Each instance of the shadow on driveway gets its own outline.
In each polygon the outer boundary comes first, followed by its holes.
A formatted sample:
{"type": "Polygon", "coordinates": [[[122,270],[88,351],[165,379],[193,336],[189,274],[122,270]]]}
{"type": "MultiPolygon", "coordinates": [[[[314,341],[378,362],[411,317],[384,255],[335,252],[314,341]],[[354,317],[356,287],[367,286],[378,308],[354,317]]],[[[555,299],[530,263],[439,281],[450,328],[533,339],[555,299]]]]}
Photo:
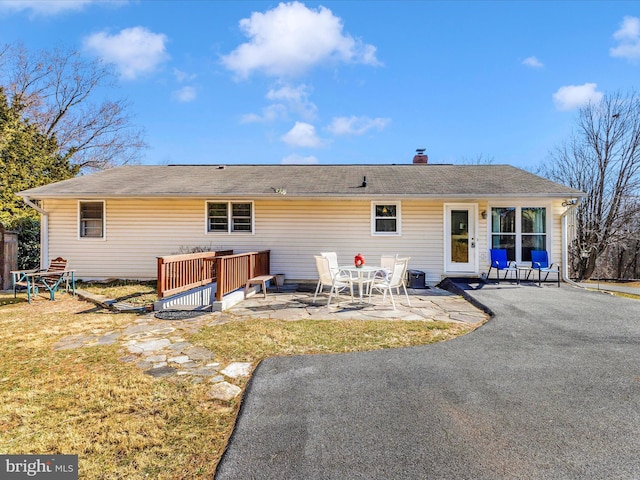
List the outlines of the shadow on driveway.
{"type": "Polygon", "coordinates": [[[217,479],[568,479],[640,479],[640,301],[567,287],[504,286],[477,288],[463,284],[467,293],[493,311],[496,317],[477,330],[455,340],[426,346],[361,353],[271,358],[260,363],[248,387],[235,430],[216,474],[217,479]]]}

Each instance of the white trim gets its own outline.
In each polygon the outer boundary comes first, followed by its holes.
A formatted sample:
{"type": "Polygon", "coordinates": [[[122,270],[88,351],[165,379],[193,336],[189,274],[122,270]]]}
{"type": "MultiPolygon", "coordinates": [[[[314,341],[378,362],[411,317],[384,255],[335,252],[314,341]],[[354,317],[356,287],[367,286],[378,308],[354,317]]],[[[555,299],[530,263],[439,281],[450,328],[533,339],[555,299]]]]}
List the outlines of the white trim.
{"type": "Polygon", "coordinates": [[[515,247],[516,255],[515,261],[519,265],[527,265],[531,262],[524,262],[521,257],[522,249],[522,216],[521,214],[522,208],[546,208],[546,226],[545,224],[546,249],[550,259],[553,258],[553,232],[553,206],[551,202],[538,202],[519,199],[516,201],[503,201],[487,204],[487,244],[488,250],[492,248],[492,208],[499,208],[512,207],[516,209],[515,230],[514,234],[516,241],[515,247]]]}
{"type": "Polygon", "coordinates": [[[402,218],[401,211],[401,201],[387,200],[372,200],[371,203],[371,216],[370,220],[371,226],[371,236],[401,236],[402,227],[400,226],[402,225],[401,218],[402,218]],[[396,232],[380,232],[376,231],[376,205],[392,205],[396,207],[396,232]]]}
{"type": "Polygon", "coordinates": [[[443,203],[443,268],[444,274],[478,274],[479,270],[478,225],[478,203],[443,203]],[[469,268],[459,267],[461,268],[453,268],[448,260],[450,256],[450,212],[454,209],[464,209],[469,211],[469,221],[468,230],[471,243],[469,250],[469,268]]]}
{"type": "Polygon", "coordinates": [[[77,199],[77,239],[83,241],[106,241],[107,236],[106,227],[106,219],[107,215],[106,206],[106,200],[90,199],[77,199]],[[102,203],[102,237],[81,236],[81,203],[102,203]]]}
{"type": "Polygon", "coordinates": [[[241,199],[235,200],[223,199],[208,199],[204,201],[205,219],[205,235],[221,236],[226,235],[255,235],[255,205],[254,200],[247,200],[241,199]],[[231,231],[232,223],[232,204],[251,204],[251,232],[241,231],[231,231]],[[227,231],[209,231],[208,203],[227,203],[227,231]]]}

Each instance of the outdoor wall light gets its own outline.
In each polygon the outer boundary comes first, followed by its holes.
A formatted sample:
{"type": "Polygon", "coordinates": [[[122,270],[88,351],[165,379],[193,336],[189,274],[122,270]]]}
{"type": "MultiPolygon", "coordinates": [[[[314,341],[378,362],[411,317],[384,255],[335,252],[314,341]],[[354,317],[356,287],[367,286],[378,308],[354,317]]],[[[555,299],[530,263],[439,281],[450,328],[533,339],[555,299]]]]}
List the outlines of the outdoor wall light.
{"type": "Polygon", "coordinates": [[[483,210],[481,213],[481,215],[482,219],[486,219],[487,218],[487,214],[486,210],[483,210]]]}

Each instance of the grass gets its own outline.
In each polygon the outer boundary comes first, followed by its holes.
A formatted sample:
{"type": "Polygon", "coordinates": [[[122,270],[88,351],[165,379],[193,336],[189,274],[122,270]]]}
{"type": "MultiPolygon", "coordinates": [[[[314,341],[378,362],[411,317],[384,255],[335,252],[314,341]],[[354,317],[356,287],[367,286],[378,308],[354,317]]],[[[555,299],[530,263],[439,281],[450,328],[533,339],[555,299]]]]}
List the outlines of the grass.
{"type": "MultiPolygon", "coordinates": [[[[137,320],[134,314],[114,314],[99,310],[92,305],[63,294],[53,303],[39,296],[30,306],[23,297],[15,301],[12,296],[0,293],[0,454],[79,454],[80,479],[188,479],[211,478],[233,428],[240,401],[224,402],[208,399],[209,383],[195,383],[183,376],[155,379],[146,375],[133,364],[119,361],[127,353],[121,345],[99,346],[57,351],[53,349],[56,342],[71,335],[97,335],[122,330],[137,320]]],[[[296,322],[243,320],[205,327],[187,338],[191,343],[208,348],[216,353],[215,360],[223,365],[233,361],[257,363],[267,356],[356,351],[424,344],[449,339],[470,331],[466,327],[435,322],[370,321],[302,321],[296,322]]],[[[232,380],[243,389],[247,380],[232,380]]]]}
{"type": "Polygon", "coordinates": [[[125,302],[137,306],[150,305],[157,300],[157,281],[142,282],[123,280],[114,280],[107,282],[76,282],[76,288],[78,289],[105,296],[120,302],[125,302]]]}

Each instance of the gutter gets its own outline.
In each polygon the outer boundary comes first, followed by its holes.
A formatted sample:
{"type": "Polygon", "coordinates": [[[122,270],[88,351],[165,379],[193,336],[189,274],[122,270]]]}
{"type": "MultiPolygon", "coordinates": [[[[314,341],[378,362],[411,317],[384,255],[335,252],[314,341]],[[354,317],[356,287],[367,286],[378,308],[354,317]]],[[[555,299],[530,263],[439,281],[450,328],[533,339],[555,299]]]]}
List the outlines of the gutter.
{"type": "Polygon", "coordinates": [[[580,285],[569,278],[568,271],[569,267],[568,262],[568,214],[576,209],[580,204],[582,197],[578,197],[575,203],[570,206],[561,216],[562,234],[562,280],[571,285],[585,290],[586,288],[580,285]]]}
{"type": "Polygon", "coordinates": [[[40,258],[40,262],[41,268],[45,268],[49,264],[48,251],[48,227],[49,213],[41,207],[35,203],[27,196],[23,194],[22,198],[25,203],[29,206],[37,211],[41,214],[41,234],[40,243],[41,247],[40,258]]]}

